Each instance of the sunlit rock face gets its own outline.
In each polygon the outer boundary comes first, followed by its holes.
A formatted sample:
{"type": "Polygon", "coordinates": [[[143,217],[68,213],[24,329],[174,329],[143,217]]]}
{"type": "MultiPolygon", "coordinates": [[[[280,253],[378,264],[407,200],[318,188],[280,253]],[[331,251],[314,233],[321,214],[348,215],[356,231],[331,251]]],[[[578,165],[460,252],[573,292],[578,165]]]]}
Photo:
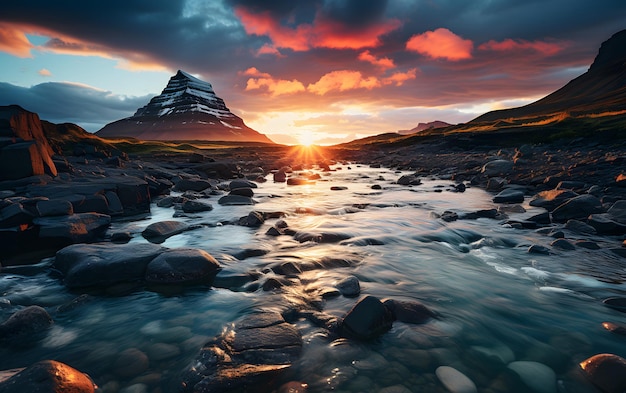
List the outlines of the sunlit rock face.
{"type": "Polygon", "coordinates": [[[133,137],[146,140],[196,140],[258,142],[273,143],[266,136],[248,127],[241,118],[230,112],[223,99],[216,95],[211,84],[201,80],[179,70],[175,76],[171,77],[168,84],[161,94],[152,98],[146,106],[139,108],[133,116],[110,123],[95,134],[102,137],[133,137]]]}

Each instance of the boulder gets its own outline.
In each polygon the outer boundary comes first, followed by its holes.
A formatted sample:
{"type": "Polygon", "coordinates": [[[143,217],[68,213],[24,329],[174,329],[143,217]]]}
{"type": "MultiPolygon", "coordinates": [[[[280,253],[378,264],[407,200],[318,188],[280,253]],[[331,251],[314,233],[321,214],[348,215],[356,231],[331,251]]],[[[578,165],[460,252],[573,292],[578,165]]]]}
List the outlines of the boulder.
{"type": "Polygon", "coordinates": [[[183,202],[182,207],[183,212],[188,213],[195,213],[209,211],[213,210],[213,206],[211,204],[193,200],[185,200],[187,201],[183,202]]]}
{"type": "Polygon", "coordinates": [[[415,301],[405,301],[390,299],[383,301],[383,305],[390,310],[394,319],[401,322],[416,324],[420,324],[425,322],[432,318],[436,317],[436,314],[423,304],[415,301]]]}
{"type": "Polygon", "coordinates": [[[16,105],[0,106],[0,138],[10,141],[0,149],[0,180],[14,180],[36,175],[48,174],[52,176],[57,176],[57,169],[52,159],[53,151],[43,131],[41,122],[37,114],[27,111],[16,105]]]}
{"type": "Polygon", "coordinates": [[[37,202],[36,207],[38,213],[40,217],[59,216],[63,216],[70,215],[74,214],[73,205],[69,201],[62,199],[55,199],[53,200],[44,200],[37,202]]]}
{"type": "Polygon", "coordinates": [[[39,238],[43,240],[49,241],[63,245],[77,243],[84,243],[93,242],[102,239],[111,222],[111,217],[107,215],[96,213],[81,213],[68,216],[34,218],[33,223],[39,227],[39,238]]]}
{"type": "Polygon", "coordinates": [[[64,284],[70,288],[77,288],[95,286],[108,286],[122,282],[137,281],[142,281],[149,263],[166,249],[153,244],[123,244],[99,243],[97,244],[77,244],[66,247],[57,252],[54,265],[64,276],[64,284]]]}
{"type": "Polygon", "coordinates": [[[44,308],[37,306],[29,306],[13,314],[4,322],[0,326],[0,344],[4,345],[19,346],[25,346],[33,343],[40,334],[46,331],[54,323],[52,318],[44,308]]]}
{"type": "Polygon", "coordinates": [[[342,336],[363,340],[370,340],[376,338],[387,331],[392,328],[393,316],[391,312],[378,298],[368,295],[357,302],[345,316],[341,324],[341,332],[342,336]]]}
{"type": "Polygon", "coordinates": [[[580,366],[587,378],[598,388],[603,392],[608,393],[623,393],[626,389],[626,359],[616,355],[607,353],[595,355],[589,358],[580,363],[580,366]]]}
{"type": "Polygon", "coordinates": [[[146,269],[145,278],[148,283],[159,284],[195,284],[199,283],[211,285],[216,275],[220,269],[219,263],[209,254],[203,250],[193,249],[176,249],[166,251],[155,258],[148,264],[146,269]]]}
{"type": "Polygon", "coordinates": [[[292,325],[286,322],[280,314],[272,312],[263,312],[248,315],[205,345],[198,356],[182,375],[181,392],[190,393],[272,391],[275,378],[285,373],[293,362],[299,357],[302,346],[302,337],[298,330],[292,325]]]}
{"type": "Polygon", "coordinates": [[[217,201],[221,205],[251,205],[255,204],[255,202],[252,198],[239,195],[227,195],[222,197],[217,201]]]}
{"type": "Polygon", "coordinates": [[[0,393],[21,393],[25,392],[42,393],[94,393],[97,388],[89,376],[63,363],[52,360],[42,360],[22,370],[3,382],[0,382],[0,393]]]}
{"type": "Polygon", "coordinates": [[[446,366],[440,366],[435,371],[436,376],[449,392],[454,393],[473,393],[477,392],[477,388],[473,381],[472,381],[464,374],[452,367],[446,366]]]}
{"type": "Polygon", "coordinates": [[[200,179],[182,179],[175,184],[174,189],[176,191],[184,192],[189,191],[194,191],[198,192],[212,187],[212,184],[208,180],[200,179]]]}
{"type": "Polygon", "coordinates": [[[232,189],[229,193],[229,195],[238,195],[246,197],[250,197],[254,196],[254,192],[252,188],[242,187],[243,188],[238,188],[232,189]]]}
{"type": "Polygon", "coordinates": [[[164,242],[167,238],[181,233],[189,229],[189,225],[183,222],[179,221],[170,220],[168,221],[162,221],[151,224],[146,227],[142,232],[142,236],[147,240],[153,243],[160,243],[164,242]]]}
{"type": "Polygon", "coordinates": [[[511,189],[505,189],[497,194],[493,199],[493,203],[524,203],[524,192],[519,190],[511,189]]]}
{"type": "Polygon", "coordinates": [[[529,205],[537,207],[542,207],[550,211],[554,210],[557,207],[568,200],[579,195],[573,191],[567,190],[546,190],[548,191],[543,191],[537,194],[529,201],[529,205]]]}
{"type": "Polygon", "coordinates": [[[422,183],[420,179],[415,175],[403,175],[397,180],[397,184],[402,185],[419,185],[422,183]]]}
{"type": "Polygon", "coordinates": [[[336,285],[336,288],[340,291],[343,296],[348,297],[357,297],[360,293],[360,284],[358,278],[354,276],[349,276],[339,281],[336,285]]]}
{"type": "Polygon", "coordinates": [[[570,199],[560,205],[552,211],[552,217],[554,221],[561,222],[565,222],[571,219],[585,219],[591,214],[600,213],[604,212],[601,201],[595,196],[589,194],[585,194],[570,199]]]}
{"type": "Polygon", "coordinates": [[[229,184],[229,188],[231,191],[236,189],[245,188],[250,188],[250,189],[258,187],[256,183],[253,182],[245,179],[238,179],[231,181],[229,184]]]}
{"type": "Polygon", "coordinates": [[[265,221],[265,217],[263,213],[256,211],[251,211],[248,215],[240,218],[238,222],[239,225],[256,228],[260,227],[265,221]]]}
{"type": "Polygon", "coordinates": [[[482,167],[481,171],[485,176],[490,177],[505,176],[511,173],[513,169],[514,163],[511,161],[498,159],[498,160],[491,161],[487,163],[482,167]]]}

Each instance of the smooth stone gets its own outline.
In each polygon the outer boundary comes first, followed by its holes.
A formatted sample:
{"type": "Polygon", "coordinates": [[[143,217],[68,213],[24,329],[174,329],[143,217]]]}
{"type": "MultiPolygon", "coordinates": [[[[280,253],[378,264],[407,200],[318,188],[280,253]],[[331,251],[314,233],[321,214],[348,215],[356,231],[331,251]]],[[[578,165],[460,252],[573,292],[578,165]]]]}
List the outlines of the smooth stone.
{"type": "Polygon", "coordinates": [[[336,288],[340,291],[343,296],[350,297],[354,297],[360,295],[360,284],[358,278],[354,276],[348,276],[340,281],[336,284],[336,288]]]}
{"type": "Polygon", "coordinates": [[[254,192],[251,188],[245,187],[247,188],[238,188],[232,189],[229,193],[229,195],[238,195],[246,197],[250,197],[254,196],[254,192]]]}
{"type": "Polygon", "coordinates": [[[571,230],[571,231],[584,234],[594,234],[596,233],[596,229],[592,226],[581,221],[577,220],[568,220],[565,225],[565,229],[571,230]]]}
{"type": "Polygon", "coordinates": [[[183,179],[175,183],[174,190],[182,192],[190,191],[194,191],[199,192],[212,187],[211,183],[209,181],[202,179],[183,179]]]}
{"type": "Polygon", "coordinates": [[[20,346],[32,342],[34,337],[46,331],[54,322],[51,316],[46,310],[39,306],[29,306],[16,312],[0,325],[0,343],[8,345],[13,345],[20,346]]]}
{"type": "Polygon", "coordinates": [[[39,237],[42,239],[55,239],[61,242],[68,243],[85,243],[95,241],[103,237],[111,222],[111,216],[98,213],[79,213],[67,216],[49,217],[34,218],[33,223],[39,226],[39,237]]]}
{"type": "Polygon", "coordinates": [[[607,213],[610,216],[612,220],[622,224],[626,225],[626,200],[617,200],[608,210],[607,213]]]}
{"type": "Polygon", "coordinates": [[[452,393],[476,393],[477,389],[475,383],[464,374],[452,367],[446,366],[440,366],[435,371],[436,376],[445,387],[452,393]]]}
{"type": "Polygon", "coordinates": [[[534,244],[529,247],[527,251],[529,252],[527,253],[537,254],[549,255],[550,251],[547,247],[539,245],[534,244]]]}
{"type": "Polygon", "coordinates": [[[235,189],[244,188],[258,188],[257,184],[251,181],[243,179],[235,179],[237,180],[232,180],[229,184],[229,188],[231,191],[235,189]]]}
{"type": "Polygon", "coordinates": [[[73,204],[67,200],[59,199],[54,199],[52,200],[43,200],[37,202],[36,207],[40,217],[59,216],[65,216],[74,214],[73,204]]]}
{"type": "Polygon", "coordinates": [[[168,221],[162,221],[151,224],[146,227],[142,232],[142,236],[147,240],[153,243],[161,243],[170,237],[181,233],[189,229],[189,225],[183,222],[179,221],[170,220],[168,221]]]}
{"type": "Polygon", "coordinates": [[[529,202],[529,206],[542,207],[550,211],[551,211],[569,199],[576,197],[578,194],[572,191],[566,190],[546,190],[548,191],[543,191],[535,195],[529,202]]]}
{"type": "Polygon", "coordinates": [[[217,202],[221,205],[251,205],[255,204],[255,202],[252,198],[244,196],[238,195],[228,195],[221,197],[217,202]]]}
{"type": "Polygon", "coordinates": [[[604,300],[603,299],[603,304],[608,307],[617,310],[617,311],[626,312],[626,297],[611,297],[604,300]]]}
{"type": "Polygon", "coordinates": [[[554,209],[552,212],[552,217],[554,221],[564,222],[571,219],[586,219],[589,215],[597,213],[603,213],[604,209],[600,200],[595,196],[587,194],[583,194],[568,200],[554,209]]]}
{"type": "Polygon", "coordinates": [[[181,352],[180,348],[176,345],[164,343],[156,343],[151,345],[147,349],[147,354],[150,359],[158,361],[171,358],[178,356],[181,352]]]}
{"type": "Polygon", "coordinates": [[[405,301],[392,299],[388,299],[383,301],[385,307],[390,310],[395,320],[406,323],[419,324],[423,323],[432,318],[436,317],[436,314],[421,303],[414,301],[405,301]]]}
{"type": "Polygon", "coordinates": [[[195,249],[172,249],[162,253],[149,262],[146,269],[145,278],[147,282],[154,284],[184,284],[201,283],[211,285],[215,276],[220,269],[219,263],[209,254],[203,250],[195,249]]]}
{"type": "Polygon", "coordinates": [[[580,363],[580,367],[591,382],[603,392],[608,393],[622,393],[626,391],[626,359],[613,354],[598,354],[587,359],[580,363]]]}
{"type": "Polygon", "coordinates": [[[0,382],[0,392],[5,393],[22,393],[26,392],[39,393],[91,393],[95,392],[96,387],[89,376],[63,363],[52,360],[42,360],[26,368],[4,381],[0,382]]]}
{"type": "Polygon", "coordinates": [[[603,322],[602,325],[605,329],[613,333],[626,336],[626,326],[625,324],[609,322],[603,322]]]}
{"type": "Polygon", "coordinates": [[[516,361],[509,364],[508,368],[514,371],[522,380],[526,385],[534,391],[541,393],[556,393],[557,389],[556,379],[556,375],[551,368],[541,363],[530,361],[516,361]]]}
{"type": "Polygon", "coordinates": [[[512,161],[504,160],[495,160],[487,163],[482,167],[481,171],[484,175],[488,177],[501,176],[505,176],[509,174],[513,169],[514,164],[512,161]]]}
{"type": "Polygon", "coordinates": [[[403,175],[398,179],[396,183],[400,185],[418,185],[422,184],[422,181],[415,175],[403,175]]]}
{"type": "Polygon", "coordinates": [[[575,246],[583,248],[593,250],[599,250],[601,247],[596,243],[592,241],[584,240],[580,240],[575,242],[575,246]]]}
{"type": "Polygon", "coordinates": [[[575,246],[569,241],[565,239],[555,239],[551,244],[552,247],[557,248],[563,250],[575,250],[575,246]]]}
{"type": "Polygon", "coordinates": [[[343,335],[349,338],[354,338],[362,340],[370,340],[377,337],[392,328],[393,316],[389,309],[376,297],[368,295],[357,302],[343,319],[341,330],[343,335]]]}
{"type": "Polygon", "coordinates": [[[493,201],[495,203],[524,203],[524,192],[519,190],[511,189],[506,189],[494,196],[493,201]]]}
{"type": "Polygon", "coordinates": [[[209,211],[213,210],[213,206],[211,204],[198,201],[194,200],[185,200],[187,201],[183,202],[182,207],[183,212],[188,213],[195,213],[209,211]]]}

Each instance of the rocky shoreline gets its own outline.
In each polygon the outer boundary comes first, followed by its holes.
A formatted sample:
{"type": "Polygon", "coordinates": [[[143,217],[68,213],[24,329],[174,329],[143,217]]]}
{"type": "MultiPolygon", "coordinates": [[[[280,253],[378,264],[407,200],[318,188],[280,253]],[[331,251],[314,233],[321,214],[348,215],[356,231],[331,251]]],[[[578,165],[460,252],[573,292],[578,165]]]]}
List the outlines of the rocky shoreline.
{"type": "MultiPolygon", "coordinates": [[[[349,162],[413,172],[396,180],[398,184],[416,188],[425,177],[450,180],[449,191],[461,193],[468,187],[481,187],[493,193],[493,200],[500,208],[460,214],[454,211],[437,212],[439,219],[447,222],[485,217],[519,230],[534,230],[554,239],[549,246],[531,245],[527,252],[542,254],[582,248],[609,251],[626,263],[626,147],[623,140],[601,145],[582,140],[512,147],[480,146],[463,149],[463,141],[447,139],[411,146],[379,146],[375,148],[319,148],[308,151],[290,147],[244,147],[138,156],[98,149],[76,149],[73,155],[50,155],[55,171],[0,180],[0,243],[3,251],[0,263],[5,273],[29,267],[55,271],[68,289],[91,295],[112,294],[119,296],[138,287],[172,291],[191,286],[270,291],[288,285],[304,271],[350,266],[360,262],[347,257],[322,259],[301,264],[280,261],[269,267],[275,277],[262,280],[252,272],[248,274],[229,274],[214,257],[200,249],[169,249],[158,245],[171,236],[196,229],[178,221],[164,221],[151,225],[141,233],[109,232],[111,222],[137,219],[150,214],[151,204],[174,209],[176,216],[211,210],[207,197],[224,206],[250,205],[249,215],[219,224],[258,228],[267,220],[278,219],[266,234],[273,236],[291,236],[299,242],[338,242],[344,239],[337,233],[302,233],[289,227],[280,211],[267,212],[254,210],[255,186],[270,174],[273,180],[295,185],[314,181],[319,174],[307,171],[314,167],[323,173],[337,162],[349,162]],[[525,198],[531,198],[530,205],[545,208],[545,212],[521,221],[508,220],[507,212],[519,210],[525,198]],[[127,243],[135,236],[143,236],[150,243],[137,245],[127,243]],[[39,265],[44,257],[54,257],[50,265],[39,265]],[[603,235],[603,242],[589,239],[590,235],[603,235]]],[[[355,297],[353,309],[340,318],[326,314],[313,302],[275,312],[256,312],[238,321],[224,333],[205,344],[191,366],[182,372],[177,390],[193,392],[234,391],[268,391],[276,377],[283,374],[300,354],[303,339],[294,322],[300,318],[325,329],[331,336],[366,342],[384,334],[395,322],[424,323],[438,314],[422,303],[360,296],[358,279],[352,277],[334,288],[325,288],[317,299],[335,296],[355,297]]],[[[0,375],[0,392],[35,391],[61,391],[94,392],[95,384],[71,376],[81,372],[51,360],[34,364],[24,370],[7,370],[0,375]],[[51,377],[60,367],[68,377],[60,382],[51,377]]],[[[53,325],[54,317],[44,308],[34,305],[14,311],[0,326],[3,346],[35,341],[53,325]]],[[[615,355],[591,355],[581,366],[591,382],[605,392],[622,392],[626,385],[626,361],[615,355]]],[[[452,367],[442,366],[435,372],[443,385],[451,392],[474,392],[473,382],[452,367]]],[[[130,352],[121,357],[119,368],[138,368],[127,376],[142,375],[145,354],[130,352]]],[[[305,392],[307,385],[294,380],[278,388],[278,392],[305,392]]],[[[606,300],[607,306],[620,310],[626,309],[626,296],[606,300]]],[[[623,335],[626,325],[607,321],[606,329],[623,335]]],[[[81,295],[57,311],[79,307],[85,295],[81,295]]],[[[234,256],[241,260],[263,251],[251,249],[234,256]]],[[[615,277],[616,282],[624,282],[626,275],[615,277]]],[[[101,387],[100,392],[118,391],[101,387]]],[[[9,303],[2,309],[13,310],[9,303]]]]}

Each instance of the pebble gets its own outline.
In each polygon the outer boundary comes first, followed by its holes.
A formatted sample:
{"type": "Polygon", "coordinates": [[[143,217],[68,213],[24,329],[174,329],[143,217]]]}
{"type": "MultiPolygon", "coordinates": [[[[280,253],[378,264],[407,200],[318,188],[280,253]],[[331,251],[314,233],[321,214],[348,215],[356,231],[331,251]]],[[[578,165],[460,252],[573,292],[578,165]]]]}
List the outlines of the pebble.
{"type": "Polygon", "coordinates": [[[556,375],[552,369],[544,364],[532,361],[516,361],[509,364],[507,367],[517,373],[524,383],[535,392],[542,393],[556,393],[557,389],[556,380],[556,375]]]}
{"type": "Polygon", "coordinates": [[[442,384],[452,393],[473,393],[477,392],[476,386],[472,380],[455,368],[447,366],[441,366],[436,369],[435,374],[442,384]]]}

